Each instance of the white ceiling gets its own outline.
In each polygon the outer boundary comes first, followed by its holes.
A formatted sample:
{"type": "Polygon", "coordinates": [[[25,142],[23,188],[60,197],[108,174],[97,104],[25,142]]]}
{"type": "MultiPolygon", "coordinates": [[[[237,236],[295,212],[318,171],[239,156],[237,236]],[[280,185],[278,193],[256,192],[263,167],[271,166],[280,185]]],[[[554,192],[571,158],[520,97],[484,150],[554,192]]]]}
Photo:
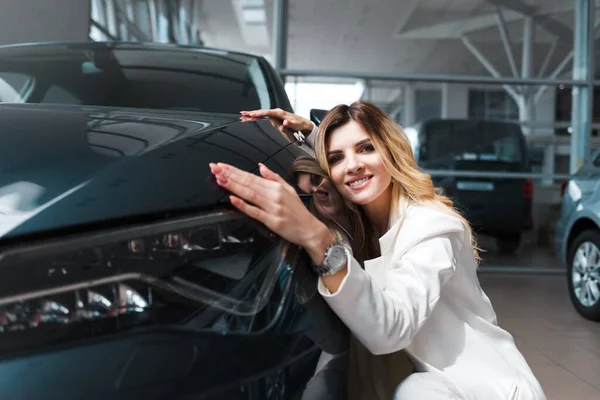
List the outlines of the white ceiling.
{"type": "MultiPolygon", "coordinates": [[[[520,71],[524,13],[533,13],[536,17],[533,52],[533,75],[536,76],[553,42],[559,40],[545,74],[549,75],[572,49],[573,9],[574,0],[308,0],[289,0],[288,51],[288,69],[339,70],[380,73],[398,73],[490,75],[487,71],[463,43],[460,36],[466,36],[504,77],[512,74],[499,31],[496,4],[500,6],[513,47],[514,58],[520,71]]],[[[196,0],[206,45],[270,56],[271,46],[255,47],[246,44],[235,16],[231,0],[196,0]]],[[[272,31],[273,0],[265,0],[269,37],[272,31]]],[[[384,97],[393,97],[393,92],[379,93],[384,97]]],[[[563,75],[570,76],[570,64],[563,75]]],[[[595,18],[600,23],[600,13],[595,18]]],[[[600,0],[596,0],[598,8],[600,0]]]]}
{"type": "MultiPolygon", "coordinates": [[[[502,72],[509,72],[497,25],[496,9],[490,0],[289,0],[288,66],[292,68],[331,69],[382,72],[457,73],[481,73],[485,72],[460,39],[461,35],[467,35],[502,72]]],[[[263,54],[271,53],[270,47],[254,47],[245,45],[236,19],[231,0],[201,0],[198,4],[202,11],[201,20],[207,45],[263,54]]],[[[572,30],[573,22],[573,2],[566,0],[537,0],[533,5],[537,7],[536,15],[550,16],[572,30]]],[[[512,40],[517,61],[520,57],[523,19],[522,14],[503,7],[502,11],[512,40]]],[[[535,60],[537,65],[541,64],[546,51],[555,37],[537,25],[535,35],[535,60]]],[[[564,38],[554,61],[558,62],[572,46],[570,38],[564,38]]],[[[525,4],[525,0],[494,0],[502,4],[514,5],[525,4]]],[[[273,0],[267,0],[267,19],[271,24],[273,0]]]]}

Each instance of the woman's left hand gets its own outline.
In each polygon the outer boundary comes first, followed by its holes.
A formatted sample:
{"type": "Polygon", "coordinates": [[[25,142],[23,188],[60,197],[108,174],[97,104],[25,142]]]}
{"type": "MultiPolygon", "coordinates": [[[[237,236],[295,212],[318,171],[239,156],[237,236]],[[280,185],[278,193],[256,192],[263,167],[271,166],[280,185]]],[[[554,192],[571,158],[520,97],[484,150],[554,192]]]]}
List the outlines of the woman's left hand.
{"type": "MultiPolygon", "coordinates": [[[[261,177],[241,170],[230,165],[221,163],[211,163],[210,168],[220,186],[234,194],[230,199],[232,205],[252,218],[262,223],[270,230],[292,243],[302,246],[308,250],[316,246],[319,250],[323,245],[314,241],[327,241],[327,235],[331,235],[324,224],[311,214],[302,202],[293,187],[263,164],[259,164],[261,177]]],[[[320,250],[315,251],[317,257],[320,250]]]]}

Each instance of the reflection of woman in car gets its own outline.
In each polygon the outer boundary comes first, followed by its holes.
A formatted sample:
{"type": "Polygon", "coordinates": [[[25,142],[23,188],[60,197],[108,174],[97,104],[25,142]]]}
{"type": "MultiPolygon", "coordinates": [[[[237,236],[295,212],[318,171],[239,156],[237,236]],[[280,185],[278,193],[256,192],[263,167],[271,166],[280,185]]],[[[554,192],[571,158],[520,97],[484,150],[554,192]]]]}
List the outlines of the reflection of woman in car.
{"type": "Polygon", "coordinates": [[[356,204],[363,224],[364,244],[353,248],[354,256],[341,245],[325,225],[306,210],[294,189],[264,165],[260,166],[260,177],[225,164],[210,164],[219,185],[233,193],[231,204],[289,241],[303,247],[310,256],[320,277],[318,291],[357,338],[374,354],[388,354],[405,348],[418,371],[401,382],[395,393],[396,399],[545,399],[542,389],[509,333],[499,327],[491,303],[480,287],[477,275],[478,253],[468,222],[453,210],[451,201],[437,193],[429,176],[419,170],[409,143],[400,127],[378,108],[366,102],[355,102],[351,106],[341,105],[331,110],[324,119],[317,133],[315,150],[318,160],[346,201],[356,204]],[[356,258],[364,260],[364,270],[356,258]]]}
{"type": "Polygon", "coordinates": [[[293,163],[291,169],[298,187],[302,192],[313,196],[313,211],[316,216],[327,225],[333,232],[345,232],[344,239],[350,244],[351,236],[349,233],[351,217],[341,195],[334,186],[324,170],[322,170],[317,160],[311,157],[299,157],[293,163]]]}

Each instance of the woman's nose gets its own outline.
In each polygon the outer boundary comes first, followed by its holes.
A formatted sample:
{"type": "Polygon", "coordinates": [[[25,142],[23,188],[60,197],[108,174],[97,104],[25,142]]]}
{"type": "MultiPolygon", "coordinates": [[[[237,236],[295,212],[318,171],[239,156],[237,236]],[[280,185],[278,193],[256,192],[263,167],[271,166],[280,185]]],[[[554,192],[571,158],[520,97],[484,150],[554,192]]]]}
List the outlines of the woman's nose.
{"type": "Polygon", "coordinates": [[[346,167],[346,172],[348,173],[352,173],[357,171],[363,168],[363,165],[357,157],[354,156],[350,156],[345,159],[347,160],[346,167]]]}

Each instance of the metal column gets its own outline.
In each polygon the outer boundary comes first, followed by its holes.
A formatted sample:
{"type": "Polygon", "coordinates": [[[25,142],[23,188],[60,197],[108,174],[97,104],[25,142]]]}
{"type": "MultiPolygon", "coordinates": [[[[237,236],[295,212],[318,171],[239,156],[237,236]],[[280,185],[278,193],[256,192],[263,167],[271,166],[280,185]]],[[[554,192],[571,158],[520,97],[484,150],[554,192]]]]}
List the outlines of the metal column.
{"type": "Polygon", "coordinates": [[[575,15],[574,34],[573,79],[587,81],[587,86],[573,87],[572,92],[572,129],[571,144],[570,173],[575,173],[583,164],[585,159],[589,156],[593,97],[594,59],[594,37],[594,7],[592,0],[576,0],[574,11],[575,15]]]}
{"type": "Polygon", "coordinates": [[[412,84],[406,84],[404,87],[405,92],[404,103],[404,110],[403,121],[402,125],[405,127],[408,127],[416,122],[416,100],[415,89],[412,84]]]}
{"type": "Polygon", "coordinates": [[[441,88],[441,119],[445,119],[449,118],[449,111],[450,95],[449,84],[447,83],[442,83],[441,88]]]}
{"type": "Polygon", "coordinates": [[[287,68],[287,62],[288,18],[288,0],[275,0],[274,7],[273,42],[273,60],[275,69],[279,72],[287,68]]]}
{"type": "MultiPolygon", "coordinates": [[[[523,40],[521,74],[522,78],[526,79],[531,77],[533,62],[534,26],[533,17],[529,16],[524,19],[523,34],[523,40]]],[[[530,122],[533,118],[533,103],[532,88],[522,86],[519,98],[519,114],[521,122],[530,122]]],[[[523,127],[523,130],[526,135],[531,135],[531,127],[523,127]]]]}

